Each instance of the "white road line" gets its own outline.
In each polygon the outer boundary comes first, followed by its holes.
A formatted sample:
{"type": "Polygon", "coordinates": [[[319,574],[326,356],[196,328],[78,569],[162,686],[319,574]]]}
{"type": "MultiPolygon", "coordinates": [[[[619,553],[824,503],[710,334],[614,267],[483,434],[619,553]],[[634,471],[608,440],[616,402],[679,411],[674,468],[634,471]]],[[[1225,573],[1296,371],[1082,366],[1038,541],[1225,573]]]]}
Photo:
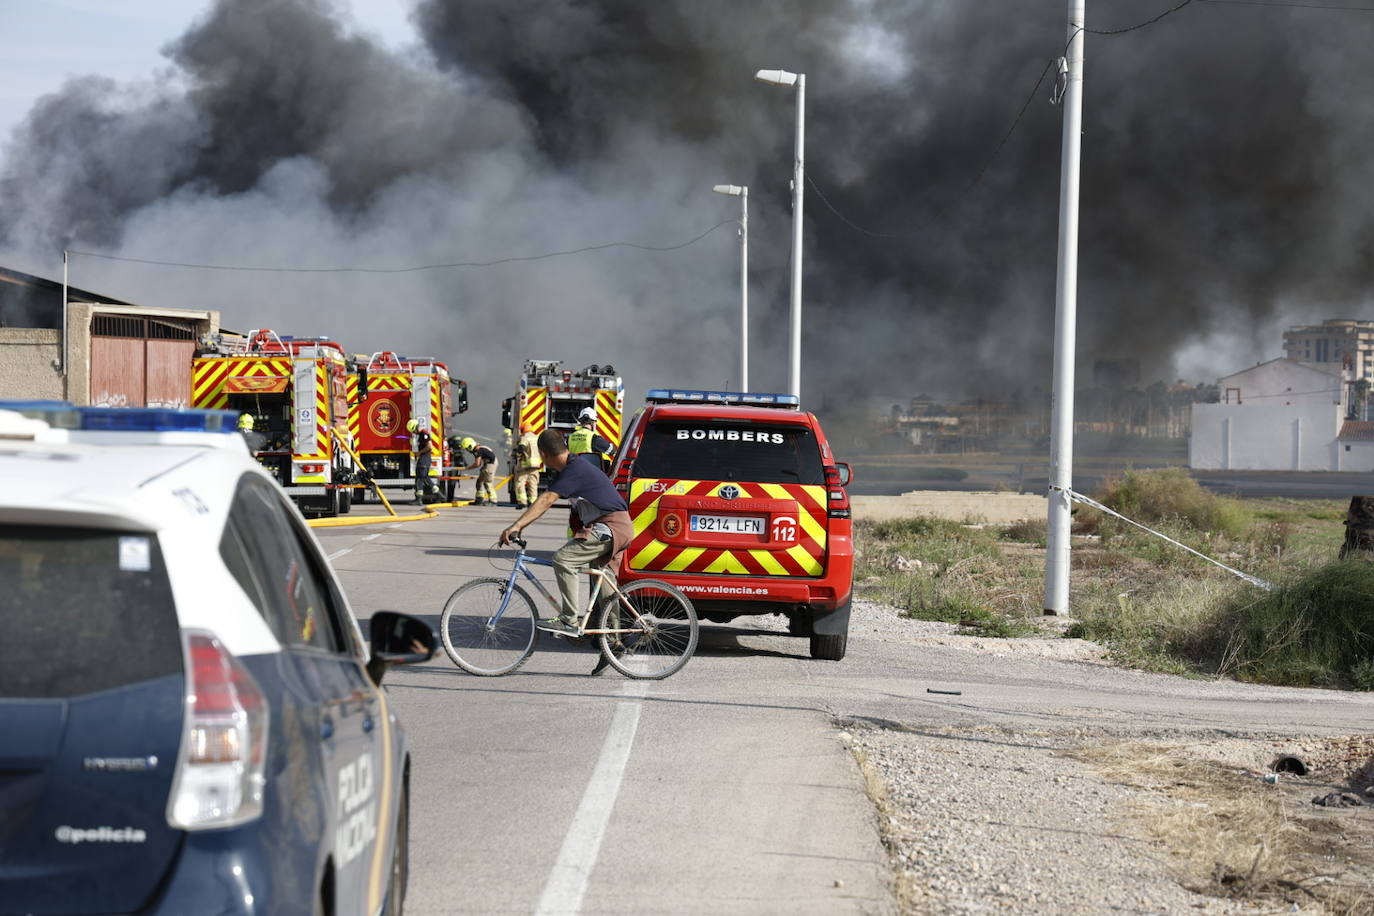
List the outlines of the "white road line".
{"type": "Polygon", "coordinates": [[[327,555],[328,560],[332,561],[350,552],[354,548],[350,547],[346,547],[327,555]]]}
{"type": "Polygon", "coordinates": [[[381,533],[374,533],[363,537],[362,540],[367,541],[372,540],[381,536],[381,533]]]}
{"type": "Polygon", "coordinates": [[[535,912],[536,916],[568,916],[579,912],[622,781],[636,731],[647,683],[643,681],[628,681],[624,685],[621,692],[632,698],[617,704],[610,727],[589,783],[570,825],[556,862],[547,880],[535,912]]]}

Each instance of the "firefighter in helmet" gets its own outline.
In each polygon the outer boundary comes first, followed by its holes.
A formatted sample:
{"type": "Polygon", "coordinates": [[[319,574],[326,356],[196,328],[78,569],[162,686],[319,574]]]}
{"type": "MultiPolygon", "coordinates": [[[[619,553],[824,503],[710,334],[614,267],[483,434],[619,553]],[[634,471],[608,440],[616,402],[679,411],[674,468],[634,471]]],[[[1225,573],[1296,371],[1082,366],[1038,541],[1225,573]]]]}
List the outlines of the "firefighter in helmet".
{"type": "Polygon", "coordinates": [[[433,440],[428,431],[422,427],[418,420],[411,418],[405,426],[411,437],[411,446],[415,459],[415,495],[417,503],[422,504],[429,498],[438,496],[438,489],[430,474],[433,458],[433,440]]]}
{"type": "Polygon", "coordinates": [[[577,419],[578,426],[569,434],[567,442],[569,452],[574,455],[593,453],[598,461],[603,472],[608,472],[614,452],[614,446],[607,440],[594,432],[596,419],[594,409],[585,406],[579,413],[577,419]]]}
{"type": "Polygon", "coordinates": [[[237,423],[237,429],[243,437],[248,450],[253,453],[264,451],[266,447],[266,435],[255,431],[255,419],[251,413],[245,412],[239,416],[237,423]]]}
{"type": "Polygon", "coordinates": [[[522,422],[520,439],[516,441],[512,458],[514,477],[514,497],[517,508],[527,508],[538,498],[539,480],[543,465],[538,446],[538,440],[530,425],[522,422]]]}
{"type": "Polygon", "coordinates": [[[470,435],[460,441],[459,448],[472,454],[474,460],[472,464],[465,466],[463,471],[477,469],[476,493],[473,505],[496,505],[494,484],[497,457],[492,449],[484,445],[479,445],[470,435]]]}

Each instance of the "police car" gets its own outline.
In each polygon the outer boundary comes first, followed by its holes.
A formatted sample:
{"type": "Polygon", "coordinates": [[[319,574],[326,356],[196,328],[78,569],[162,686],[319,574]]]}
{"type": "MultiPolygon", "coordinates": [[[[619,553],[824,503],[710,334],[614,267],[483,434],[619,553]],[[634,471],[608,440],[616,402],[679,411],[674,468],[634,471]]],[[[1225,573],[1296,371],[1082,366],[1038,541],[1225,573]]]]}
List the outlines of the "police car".
{"type": "Polygon", "coordinates": [[[715,622],[761,613],[787,616],[790,634],[809,638],[811,657],[838,661],[846,654],[853,581],[852,521],[847,491],[851,470],[836,459],[815,415],[800,410],[795,395],[656,389],[647,392],[646,405],[633,419],[616,460],[615,485],[627,499],[635,533],[617,568],[621,581],[649,578],[666,580],[690,596],[700,616],[715,622]]]}
{"type": "Polygon", "coordinates": [[[51,403],[0,403],[0,881],[0,914],[185,913],[399,913],[407,881],[409,755],[407,740],[378,684],[387,665],[428,660],[436,646],[430,627],[415,618],[384,612],[371,617],[370,651],[316,540],[270,476],[249,455],[228,411],[75,408],[51,403]]]}

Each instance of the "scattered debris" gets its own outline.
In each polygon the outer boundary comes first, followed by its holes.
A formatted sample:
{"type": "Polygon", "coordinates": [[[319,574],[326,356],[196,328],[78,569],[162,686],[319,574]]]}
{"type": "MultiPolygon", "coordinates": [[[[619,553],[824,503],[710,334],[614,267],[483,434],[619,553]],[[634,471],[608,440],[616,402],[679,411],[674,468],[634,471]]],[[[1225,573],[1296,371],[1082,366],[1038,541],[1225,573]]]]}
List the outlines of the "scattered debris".
{"type": "Polygon", "coordinates": [[[1325,807],[1364,807],[1364,802],[1357,796],[1341,792],[1332,792],[1312,799],[1312,804],[1325,807]]]}
{"type": "Polygon", "coordinates": [[[931,688],[927,688],[926,692],[930,694],[950,695],[957,696],[963,695],[961,690],[947,690],[931,688]]]}

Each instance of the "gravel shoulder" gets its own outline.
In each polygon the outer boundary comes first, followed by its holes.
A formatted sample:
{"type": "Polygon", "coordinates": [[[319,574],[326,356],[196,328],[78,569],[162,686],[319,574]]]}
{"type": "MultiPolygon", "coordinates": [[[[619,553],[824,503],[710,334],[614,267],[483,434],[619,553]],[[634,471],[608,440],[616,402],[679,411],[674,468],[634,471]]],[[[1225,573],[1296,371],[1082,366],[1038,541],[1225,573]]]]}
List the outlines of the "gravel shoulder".
{"type": "Polygon", "coordinates": [[[1101,645],[1055,635],[1003,640],[961,635],[955,625],[902,619],[894,608],[856,600],[851,623],[850,655],[871,658],[896,687],[879,692],[860,682],[832,705],[835,722],[868,782],[903,913],[1059,912],[1199,913],[1310,912],[1374,912],[1374,793],[1361,808],[1313,808],[1311,797],[1337,790],[1360,796],[1374,780],[1374,696],[1179,678],[1112,668],[1101,645]],[[1272,786],[1263,778],[1275,759],[1286,754],[1300,755],[1314,767],[1305,779],[1284,775],[1272,786]],[[1282,844],[1287,861],[1244,873],[1282,844]],[[1256,816],[1253,838],[1234,828],[1239,813],[1256,816]],[[1203,847],[1216,864],[1196,861],[1203,847]]]}

